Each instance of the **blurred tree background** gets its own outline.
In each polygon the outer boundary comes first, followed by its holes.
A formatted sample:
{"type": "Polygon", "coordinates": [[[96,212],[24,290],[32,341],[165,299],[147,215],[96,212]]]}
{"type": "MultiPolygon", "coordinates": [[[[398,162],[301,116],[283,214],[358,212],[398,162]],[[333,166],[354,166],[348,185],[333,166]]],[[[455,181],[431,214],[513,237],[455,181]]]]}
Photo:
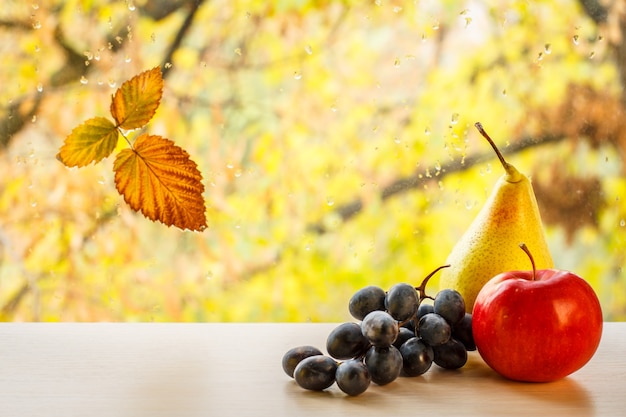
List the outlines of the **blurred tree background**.
{"type": "Polygon", "coordinates": [[[497,1],[383,0],[368,1],[144,0],[4,0],[0,18],[0,319],[19,321],[336,321],[348,319],[347,302],[353,291],[371,283],[387,288],[397,282],[419,283],[426,274],[444,263],[448,253],[479,210],[502,171],[494,154],[472,126],[480,120],[514,166],[532,177],[556,266],[574,271],[588,280],[599,294],[607,320],[626,320],[626,8],[622,1],[582,0],[497,1]],[[203,174],[209,227],[201,233],[185,232],[150,221],[130,210],[114,187],[111,159],[80,169],[66,169],[54,156],[73,127],[94,115],[107,116],[111,95],[124,80],[160,64],[165,78],[164,99],[148,130],[171,139],[189,152],[203,174]]]}

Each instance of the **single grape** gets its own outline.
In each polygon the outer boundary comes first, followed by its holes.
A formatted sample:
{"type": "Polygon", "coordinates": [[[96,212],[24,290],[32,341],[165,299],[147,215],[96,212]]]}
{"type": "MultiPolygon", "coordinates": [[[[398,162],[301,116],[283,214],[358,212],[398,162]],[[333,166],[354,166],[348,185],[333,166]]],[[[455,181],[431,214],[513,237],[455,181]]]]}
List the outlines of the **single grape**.
{"type": "Polygon", "coordinates": [[[450,339],[451,333],[451,327],[443,317],[435,313],[428,313],[421,318],[418,325],[419,335],[424,341],[426,343],[433,347],[445,343],[450,339]]]}
{"type": "Polygon", "coordinates": [[[373,382],[379,385],[384,385],[396,380],[402,370],[403,362],[402,356],[400,352],[397,348],[391,346],[389,347],[371,347],[367,352],[365,356],[364,362],[370,374],[372,382],[373,382]]]}
{"type": "Polygon", "coordinates": [[[381,310],[385,310],[384,300],[386,295],[384,290],[382,288],[375,286],[367,286],[357,291],[351,298],[349,302],[349,311],[352,316],[358,320],[363,320],[366,315],[373,311],[381,310]]]}
{"type": "Polygon", "coordinates": [[[415,332],[405,327],[400,327],[399,331],[398,336],[394,342],[393,341],[393,346],[394,346],[399,349],[406,341],[414,337],[415,337],[415,332]]]}
{"type": "Polygon", "coordinates": [[[403,322],[401,327],[404,328],[408,329],[412,332],[415,333],[416,329],[415,323],[416,324],[415,318],[403,322]]]}
{"type": "Polygon", "coordinates": [[[446,369],[457,369],[463,367],[467,361],[468,357],[467,351],[462,343],[452,338],[450,340],[443,344],[437,346],[433,346],[434,358],[434,362],[439,366],[446,369]]]}
{"type": "Polygon", "coordinates": [[[369,340],[363,335],[360,324],[348,322],[341,324],[331,331],[327,339],[326,348],[329,355],[336,359],[342,360],[354,358],[365,353],[370,345],[369,340]]]}
{"type": "Polygon", "coordinates": [[[370,384],[371,378],[368,370],[364,363],[360,360],[353,359],[342,362],[338,365],[335,376],[337,384],[341,391],[351,396],[356,396],[366,391],[370,384]]]}
{"type": "Polygon", "coordinates": [[[434,355],[433,348],[424,342],[421,338],[413,337],[404,343],[399,349],[403,359],[403,371],[406,376],[417,376],[421,375],[430,369],[434,359],[434,355]]]}
{"type": "Polygon", "coordinates": [[[422,302],[419,306],[417,312],[417,320],[418,320],[425,315],[429,313],[433,313],[434,312],[434,308],[432,304],[427,304],[422,302]]]}
{"type": "Polygon", "coordinates": [[[385,298],[385,307],[388,313],[394,318],[399,321],[405,321],[414,315],[418,306],[418,297],[417,292],[413,286],[405,283],[401,283],[395,285],[390,288],[385,298]]]}
{"type": "Polygon", "coordinates": [[[297,365],[294,371],[294,378],[297,384],[301,387],[308,390],[319,391],[323,390],[331,386],[335,381],[335,375],[337,367],[337,362],[333,359],[327,356],[314,355],[304,359],[297,365]]]}
{"type": "Polygon", "coordinates": [[[451,326],[453,326],[462,320],[465,314],[465,303],[463,297],[458,291],[451,289],[443,289],[435,297],[433,306],[434,310],[434,313],[438,314],[446,319],[451,326]]]}
{"type": "Polygon", "coordinates": [[[322,355],[321,351],[315,347],[311,346],[298,346],[300,347],[295,347],[287,351],[283,357],[282,361],[282,365],[283,369],[287,375],[293,378],[294,371],[297,365],[304,359],[311,356],[322,355]]]}
{"type": "Polygon", "coordinates": [[[463,319],[458,323],[452,327],[452,337],[462,343],[468,351],[475,351],[476,347],[473,336],[472,329],[472,313],[466,313],[463,319]]]}
{"type": "Polygon", "coordinates": [[[366,316],[361,323],[361,330],[364,336],[369,340],[371,344],[377,347],[386,347],[391,346],[398,336],[399,328],[397,321],[390,315],[386,312],[382,311],[373,311],[366,316]]]}

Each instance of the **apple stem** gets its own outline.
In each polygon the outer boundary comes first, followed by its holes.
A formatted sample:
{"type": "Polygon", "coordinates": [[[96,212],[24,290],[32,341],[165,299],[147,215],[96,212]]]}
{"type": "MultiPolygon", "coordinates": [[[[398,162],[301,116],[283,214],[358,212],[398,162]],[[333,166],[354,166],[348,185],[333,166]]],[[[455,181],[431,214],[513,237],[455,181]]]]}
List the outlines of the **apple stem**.
{"type": "Polygon", "coordinates": [[[481,135],[487,140],[494,150],[497,156],[505,170],[508,172],[510,168],[509,167],[509,163],[505,160],[503,156],[495,144],[495,143],[487,133],[480,122],[475,122],[475,126],[481,135]]]}
{"type": "Polygon", "coordinates": [[[531,262],[532,266],[532,281],[536,280],[536,268],[534,260],[530,251],[526,245],[525,243],[521,243],[519,246],[528,256],[531,262]]]}

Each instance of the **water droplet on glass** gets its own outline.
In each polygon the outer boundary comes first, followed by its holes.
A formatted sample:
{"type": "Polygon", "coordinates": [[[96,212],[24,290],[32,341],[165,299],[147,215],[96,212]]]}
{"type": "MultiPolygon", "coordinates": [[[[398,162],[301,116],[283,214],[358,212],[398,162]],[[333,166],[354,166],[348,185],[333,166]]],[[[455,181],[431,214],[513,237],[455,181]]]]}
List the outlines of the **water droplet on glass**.
{"type": "Polygon", "coordinates": [[[135,11],[136,9],[136,7],[133,1],[129,1],[128,3],[128,7],[129,11],[135,11]]]}
{"type": "Polygon", "coordinates": [[[229,162],[229,164],[228,162],[226,166],[228,169],[232,169],[234,168],[234,164],[229,162]]]}
{"type": "Polygon", "coordinates": [[[537,56],[537,61],[542,61],[543,59],[543,52],[539,52],[537,56]]]}
{"type": "Polygon", "coordinates": [[[32,25],[32,27],[36,30],[41,29],[42,26],[40,21],[39,20],[35,20],[32,25]]]}
{"type": "Polygon", "coordinates": [[[403,9],[402,7],[398,6],[394,6],[393,8],[393,12],[396,13],[398,13],[402,11],[403,9]]]}
{"type": "Polygon", "coordinates": [[[502,90],[502,95],[505,96],[507,95],[507,90],[505,89],[502,90]]]}
{"type": "Polygon", "coordinates": [[[34,123],[37,121],[37,115],[33,115],[31,119],[31,122],[34,123]]]}
{"type": "Polygon", "coordinates": [[[211,280],[213,277],[213,273],[210,269],[209,272],[208,270],[205,278],[208,280],[211,280]]]}
{"type": "Polygon", "coordinates": [[[381,6],[382,4],[382,0],[375,0],[375,5],[377,6],[381,6]]]}
{"type": "Polygon", "coordinates": [[[32,208],[33,207],[36,207],[37,205],[37,201],[35,200],[31,200],[30,204],[32,208]]]}
{"type": "Polygon", "coordinates": [[[171,68],[173,64],[170,62],[166,62],[164,65],[165,68],[167,69],[171,68]]]}
{"type": "Polygon", "coordinates": [[[440,173],[442,168],[440,163],[441,162],[437,161],[435,163],[434,169],[435,167],[436,175],[440,175],[438,174],[440,173]]]}
{"type": "Polygon", "coordinates": [[[326,198],[326,202],[329,207],[333,206],[334,204],[334,199],[330,196],[326,198]]]}
{"type": "Polygon", "coordinates": [[[401,141],[398,137],[394,137],[394,139],[393,137],[394,143],[399,144],[401,143],[401,141]]]}
{"type": "Polygon", "coordinates": [[[128,55],[125,56],[125,61],[126,63],[130,63],[132,60],[132,58],[128,55]]]}
{"type": "Polygon", "coordinates": [[[100,176],[97,181],[99,184],[104,185],[106,182],[105,178],[102,176],[100,176]]]}
{"type": "Polygon", "coordinates": [[[333,112],[337,112],[338,110],[336,106],[337,105],[332,105],[331,107],[331,111],[333,112]]]}
{"type": "Polygon", "coordinates": [[[117,84],[113,79],[109,79],[108,82],[109,87],[112,88],[116,88],[117,84]]]}
{"type": "Polygon", "coordinates": [[[626,221],[625,219],[621,219],[620,224],[621,227],[625,227],[626,225],[626,221]]]}
{"type": "Polygon", "coordinates": [[[38,3],[33,3],[32,6],[33,10],[38,10],[39,8],[40,7],[38,3]]]}
{"type": "Polygon", "coordinates": [[[81,76],[80,81],[80,83],[84,85],[88,84],[88,81],[86,77],[85,76],[81,76]]]}
{"type": "Polygon", "coordinates": [[[574,35],[572,38],[572,40],[574,44],[574,45],[578,45],[579,43],[579,35],[574,35]]]}
{"type": "Polygon", "coordinates": [[[453,113],[451,117],[451,125],[455,125],[458,124],[459,118],[459,114],[457,113],[453,113]]]}
{"type": "Polygon", "coordinates": [[[399,67],[401,63],[400,58],[396,57],[394,61],[394,67],[399,67]]]}
{"type": "Polygon", "coordinates": [[[465,204],[465,208],[469,210],[471,210],[472,209],[474,205],[472,201],[468,200],[466,200],[465,204]]]}
{"type": "Polygon", "coordinates": [[[239,56],[243,55],[242,54],[242,52],[241,48],[236,48],[234,51],[235,54],[239,56]]]}
{"type": "Polygon", "coordinates": [[[591,51],[589,55],[589,59],[593,59],[595,56],[595,51],[591,51]]]}
{"type": "Polygon", "coordinates": [[[439,20],[438,22],[437,20],[434,24],[433,22],[432,29],[436,31],[437,30],[439,30],[440,26],[439,20]]]}
{"type": "Polygon", "coordinates": [[[424,133],[427,137],[428,136],[431,134],[431,130],[427,127],[428,128],[425,128],[424,133]]]}
{"type": "Polygon", "coordinates": [[[43,92],[43,85],[40,81],[40,83],[38,83],[36,89],[37,87],[37,91],[40,93],[43,92]]]}
{"type": "Polygon", "coordinates": [[[300,80],[302,78],[302,74],[300,72],[296,71],[294,73],[294,79],[296,80],[300,80]]]}
{"type": "Polygon", "coordinates": [[[549,55],[550,53],[551,55],[551,45],[550,43],[546,43],[544,46],[544,50],[545,54],[549,55]]]}
{"type": "Polygon", "coordinates": [[[242,176],[242,171],[241,169],[236,169],[238,170],[235,170],[234,175],[237,179],[238,178],[242,176]]]}
{"type": "Polygon", "coordinates": [[[305,47],[305,51],[308,55],[312,55],[313,51],[311,46],[310,45],[306,45],[305,47]]]}

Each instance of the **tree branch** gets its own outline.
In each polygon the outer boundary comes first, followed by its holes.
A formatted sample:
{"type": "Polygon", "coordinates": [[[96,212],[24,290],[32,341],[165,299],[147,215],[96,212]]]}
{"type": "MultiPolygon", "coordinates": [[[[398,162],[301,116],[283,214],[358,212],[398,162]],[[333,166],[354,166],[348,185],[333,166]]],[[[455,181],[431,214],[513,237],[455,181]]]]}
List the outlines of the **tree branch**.
{"type": "MultiPolygon", "coordinates": [[[[421,186],[433,180],[433,178],[425,176],[422,172],[416,172],[410,176],[400,177],[394,180],[382,189],[380,193],[380,197],[383,201],[400,194],[421,186]]],[[[484,152],[465,157],[464,160],[455,160],[446,164],[442,164],[440,173],[435,179],[440,180],[448,175],[466,170],[478,164],[495,158],[494,152],[484,152]]],[[[548,134],[539,138],[523,137],[516,141],[506,148],[501,150],[504,155],[517,153],[529,148],[545,144],[557,142],[565,138],[563,135],[555,136],[548,134]]],[[[357,197],[352,201],[343,205],[338,206],[334,211],[344,222],[359,214],[363,208],[363,201],[357,197]]],[[[326,226],[323,221],[319,221],[308,226],[307,229],[318,234],[323,234],[327,232],[326,226]]]]}
{"type": "Polygon", "coordinates": [[[597,24],[606,23],[608,16],[608,10],[596,0],[578,0],[587,15],[597,24]]]}
{"type": "Polygon", "coordinates": [[[162,77],[165,79],[169,73],[175,52],[179,49],[184,39],[191,27],[198,10],[205,0],[196,0],[191,3],[191,8],[177,33],[175,38],[168,49],[161,66],[162,70],[162,77]]]}

